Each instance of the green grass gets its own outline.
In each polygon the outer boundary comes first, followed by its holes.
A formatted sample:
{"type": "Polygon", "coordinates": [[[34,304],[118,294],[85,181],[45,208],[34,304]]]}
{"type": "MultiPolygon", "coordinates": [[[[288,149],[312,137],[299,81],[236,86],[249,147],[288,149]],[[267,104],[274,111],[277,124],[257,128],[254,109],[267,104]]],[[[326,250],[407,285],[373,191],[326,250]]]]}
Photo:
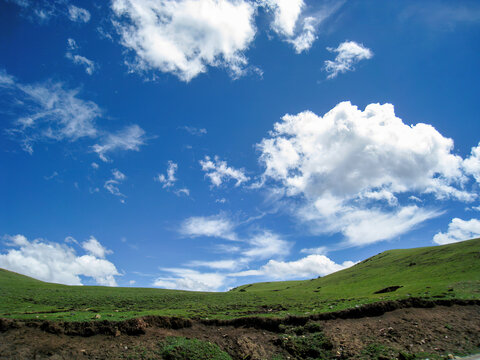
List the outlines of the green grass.
{"type": "Polygon", "coordinates": [[[401,250],[392,250],[381,253],[350,268],[321,278],[301,281],[273,282],[245,285],[224,293],[193,292],[147,288],[115,288],[95,286],[67,286],[42,282],[15,273],[0,269],[0,317],[52,319],[70,321],[91,320],[99,313],[101,320],[119,320],[146,315],[157,315],[199,318],[231,318],[256,315],[269,316],[306,315],[349,308],[357,305],[386,300],[395,300],[407,298],[411,296],[432,299],[480,299],[480,238],[450,245],[401,250]],[[403,286],[394,292],[379,294],[374,292],[390,286],[403,286]]]}

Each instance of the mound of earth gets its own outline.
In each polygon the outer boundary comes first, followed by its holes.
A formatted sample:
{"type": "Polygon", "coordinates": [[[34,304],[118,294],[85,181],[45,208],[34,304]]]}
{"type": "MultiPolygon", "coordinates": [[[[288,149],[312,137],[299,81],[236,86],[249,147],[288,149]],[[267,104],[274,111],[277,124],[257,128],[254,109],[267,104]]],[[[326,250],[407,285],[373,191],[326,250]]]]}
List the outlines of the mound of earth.
{"type": "Polygon", "coordinates": [[[216,344],[234,359],[309,359],[311,355],[327,359],[384,359],[447,358],[449,354],[463,354],[480,352],[480,304],[466,304],[446,306],[397,308],[379,315],[365,313],[363,318],[356,313],[349,314],[354,316],[331,317],[322,319],[304,318],[277,319],[249,318],[243,320],[213,321],[158,317],[147,317],[120,322],[98,321],[79,323],[36,321],[24,321],[4,319],[0,320],[0,359],[161,359],[159,344],[165,338],[175,336],[203,340],[216,344]],[[310,345],[316,352],[307,351],[310,345]],[[318,339],[323,339],[319,348],[318,339]]]}

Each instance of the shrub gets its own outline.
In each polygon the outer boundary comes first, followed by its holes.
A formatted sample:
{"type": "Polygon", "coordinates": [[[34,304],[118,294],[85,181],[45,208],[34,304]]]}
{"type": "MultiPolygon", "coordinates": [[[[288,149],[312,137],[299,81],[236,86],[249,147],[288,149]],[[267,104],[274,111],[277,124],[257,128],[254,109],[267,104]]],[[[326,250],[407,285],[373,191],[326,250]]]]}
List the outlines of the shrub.
{"type": "Polygon", "coordinates": [[[195,339],[189,339],[182,337],[168,337],[163,341],[161,343],[161,355],[166,360],[232,360],[228,354],[220,349],[217,345],[212,343],[195,339]]]}

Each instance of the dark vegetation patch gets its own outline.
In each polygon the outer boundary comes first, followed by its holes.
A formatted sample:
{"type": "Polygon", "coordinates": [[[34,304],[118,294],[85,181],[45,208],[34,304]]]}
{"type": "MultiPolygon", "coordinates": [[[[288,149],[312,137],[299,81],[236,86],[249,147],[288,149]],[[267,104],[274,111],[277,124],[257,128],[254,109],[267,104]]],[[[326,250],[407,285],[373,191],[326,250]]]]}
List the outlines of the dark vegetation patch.
{"type": "Polygon", "coordinates": [[[168,360],[229,360],[233,359],[227,353],[219,348],[219,346],[210,342],[202,341],[195,339],[188,339],[184,337],[168,337],[160,343],[160,353],[163,359],[168,360]]]}
{"type": "Polygon", "coordinates": [[[384,288],[375,292],[374,293],[374,294],[378,294],[387,293],[393,292],[404,286],[390,286],[385,288],[384,288]]]}
{"type": "Polygon", "coordinates": [[[320,332],[306,335],[282,335],[279,339],[277,343],[280,346],[296,359],[318,360],[323,359],[332,359],[332,353],[333,345],[329,339],[325,337],[323,333],[320,332]]]}

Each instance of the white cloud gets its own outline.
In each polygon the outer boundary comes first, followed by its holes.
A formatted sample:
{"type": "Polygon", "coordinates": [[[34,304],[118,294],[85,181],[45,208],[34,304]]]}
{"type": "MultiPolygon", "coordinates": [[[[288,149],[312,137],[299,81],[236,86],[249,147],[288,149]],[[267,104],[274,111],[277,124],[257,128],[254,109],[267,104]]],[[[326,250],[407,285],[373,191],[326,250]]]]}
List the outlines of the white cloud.
{"type": "Polygon", "coordinates": [[[0,69],[0,87],[9,88],[13,86],[15,86],[15,78],[7,73],[4,69],[0,69]]]}
{"type": "Polygon", "coordinates": [[[175,176],[175,174],[178,168],[178,164],[175,163],[169,160],[168,164],[167,173],[166,175],[162,174],[159,174],[153,179],[161,183],[163,188],[168,188],[174,186],[174,185],[177,180],[175,176]]]}
{"type": "Polygon", "coordinates": [[[341,264],[337,264],[327,257],[323,255],[311,255],[296,261],[286,262],[271,260],[265,265],[262,268],[263,273],[269,277],[278,279],[307,278],[317,276],[324,276],[349,267],[354,265],[354,263],[350,261],[346,261],[341,264]]]}
{"type": "Polygon", "coordinates": [[[9,1],[14,3],[21,7],[27,7],[31,4],[29,4],[29,0],[7,0],[7,2],[9,1]]]}
{"type": "Polygon", "coordinates": [[[319,246],[321,247],[311,248],[305,248],[300,250],[300,253],[310,254],[321,255],[326,255],[328,252],[328,248],[324,246],[319,246]]]}
{"type": "Polygon", "coordinates": [[[400,18],[405,19],[414,18],[431,26],[436,28],[440,28],[446,30],[453,30],[457,24],[475,24],[480,22],[480,6],[478,2],[472,1],[439,2],[437,1],[422,1],[408,6],[400,14],[400,18]]]}
{"type": "Polygon", "coordinates": [[[89,11],[85,9],[73,5],[69,5],[68,10],[68,15],[71,21],[78,22],[82,22],[87,23],[90,19],[91,16],[89,11]]]}
{"type": "Polygon", "coordinates": [[[4,239],[7,240],[7,245],[12,246],[28,246],[29,244],[28,240],[27,239],[24,235],[18,234],[17,235],[11,236],[8,235],[4,236],[4,239]]]}
{"type": "Polygon", "coordinates": [[[58,15],[59,11],[54,1],[38,0],[34,1],[30,0],[9,0],[21,7],[22,12],[30,15],[31,14],[35,15],[35,17],[28,16],[27,18],[31,20],[35,19],[41,23],[46,22],[52,17],[58,15]]]}
{"type": "Polygon", "coordinates": [[[198,237],[202,236],[207,237],[215,237],[230,240],[238,240],[237,236],[234,231],[235,224],[223,214],[207,217],[191,217],[186,219],[181,225],[179,231],[182,235],[190,237],[198,237]]]}
{"type": "Polygon", "coordinates": [[[67,41],[67,50],[71,51],[76,50],[79,48],[75,40],[71,38],[68,38],[67,41]]]}
{"type": "Polygon", "coordinates": [[[369,59],[373,57],[371,50],[353,41],[345,41],[336,48],[326,48],[331,52],[336,52],[337,55],[334,61],[329,60],[325,61],[325,69],[328,74],[327,78],[331,79],[336,77],[340,73],[344,73],[348,71],[353,71],[355,64],[362,60],[369,59]]]}
{"type": "Polygon", "coordinates": [[[92,75],[96,68],[96,67],[95,63],[91,60],[83,56],[77,54],[73,54],[67,51],[66,56],[70,61],[71,59],[74,64],[83,66],[85,68],[85,72],[89,75],[92,75]]]}
{"type": "Polygon", "coordinates": [[[115,276],[120,275],[117,270],[114,264],[107,260],[97,257],[92,254],[80,256],[77,256],[74,249],[68,246],[39,239],[28,241],[23,235],[10,236],[5,237],[10,241],[10,246],[15,247],[4,253],[0,253],[0,267],[29,276],[44,281],[72,285],[82,285],[80,276],[92,277],[98,285],[117,286],[115,276]]]}
{"type": "Polygon", "coordinates": [[[102,161],[108,162],[109,160],[106,155],[107,153],[122,150],[139,151],[140,147],[145,144],[145,131],[137,125],[128,126],[116,133],[108,133],[101,144],[95,144],[93,147],[93,151],[97,153],[102,161]]]}
{"type": "Polygon", "coordinates": [[[59,175],[57,171],[54,171],[51,175],[47,176],[44,176],[44,179],[47,180],[51,180],[57,177],[59,176],[57,175],[59,175]]]}
{"type": "Polygon", "coordinates": [[[123,173],[116,169],[115,168],[112,172],[113,178],[106,181],[104,185],[104,188],[111,193],[111,194],[121,198],[120,202],[124,203],[125,202],[123,198],[127,197],[126,196],[120,192],[119,187],[118,187],[126,178],[126,177],[123,173]]]}
{"type": "Polygon", "coordinates": [[[343,4],[344,0],[332,1],[326,1],[321,3],[311,3],[309,12],[306,11],[307,7],[303,0],[258,0],[259,5],[264,7],[268,10],[273,12],[273,20],[270,27],[282,38],[293,46],[296,53],[299,54],[306,50],[310,49],[317,37],[317,33],[319,26],[335,13],[343,4]]]}
{"type": "Polygon", "coordinates": [[[112,251],[105,248],[95,237],[91,236],[88,240],[83,242],[81,247],[91,255],[101,259],[106,258],[104,257],[108,254],[114,253],[112,251]]]}
{"type": "MultiPolygon", "coordinates": [[[[178,179],[177,179],[175,175],[178,169],[178,165],[171,161],[169,161],[166,175],[164,174],[159,174],[154,177],[154,181],[158,181],[162,184],[162,188],[167,189],[173,188],[178,179]]],[[[182,188],[173,190],[173,193],[178,196],[190,196],[190,190],[186,187],[182,188]]]]}
{"type": "Polygon", "coordinates": [[[76,54],[76,53],[79,48],[77,44],[74,39],[70,38],[67,41],[67,51],[65,56],[73,62],[74,64],[83,66],[85,68],[85,72],[89,75],[92,75],[96,68],[96,64],[91,60],[83,56],[76,54]]]}
{"type": "Polygon", "coordinates": [[[476,219],[472,219],[467,221],[457,218],[453,218],[451,222],[448,227],[448,231],[445,233],[439,232],[433,237],[433,241],[438,244],[442,245],[471,239],[480,237],[480,220],[476,219]]]}
{"type": "Polygon", "coordinates": [[[24,12],[29,20],[36,20],[40,23],[47,23],[52,17],[61,16],[67,16],[72,21],[85,23],[89,21],[91,16],[87,10],[70,4],[69,1],[59,0],[7,0],[15,3],[21,7],[22,12],[24,12]]]}
{"type": "Polygon", "coordinates": [[[33,154],[33,146],[34,142],[51,140],[60,141],[64,140],[73,141],[86,137],[93,138],[97,136],[96,119],[101,116],[101,110],[94,102],[82,100],[78,96],[79,90],[65,89],[63,84],[59,83],[48,82],[41,84],[26,85],[16,82],[14,78],[3,72],[1,84],[6,96],[11,96],[15,99],[13,104],[22,104],[21,111],[22,113],[15,122],[14,127],[7,130],[10,135],[20,139],[25,151],[33,154]]]}
{"type": "Polygon", "coordinates": [[[188,197],[189,195],[190,197],[190,190],[187,188],[181,188],[179,189],[174,191],[174,192],[177,196],[181,196],[183,195],[188,197]]]}
{"type": "Polygon", "coordinates": [[[72,236],[68,236],[63,240],[67,243],[79,245],[78,241],[74,238],[72,236]]]}
{"type": "Polygon", "coordinates": [[[291,37],[294,35],[295,27],[298,19],[305,5],[304,0],[264,0],[263,3],[264,5],[273,10],[274,15],[274,19],[272,23],[272,27],[274,31],[280,34],[291,37]]]}
{"type": "Polygon", "coordinates": [[[218,67],[223,67],[229,70],[233,77],[240,77],[244,72],[248,61],[242,53],[247,50],[255,35],[255,28],[254,21],[255,7],[251,2],[243,0],[157,0],[114,0],[111,7],[117,16],[117,29],[122,39],[122,45],[135,52],[136,58],[135,68],[141,70],[153,69],[174,74],[184,81],[189,81],[198,75],[207,71],[207,66],[218,67]]]}
{"type": "Polygon", "coordinates": [[[198,136],[202,136],[207,134],[207,130],[204,128],[198,128],[190,126],[184,126],[180,128],[186,131],[192,135],[198,136]]]}
{"type": "Polygon", "coordinates": [[[206,261],[191,261],[191,262],[187,264],[187,266],[192,267],[207,267],[212,269],[221,270],[232,270],[237,268],[244,262],[240,259],[236,259],[238,260],[228,260],[206,261]]]}
{"type": "Polygon", "coordinates": [[[318,18],[313,16],[301,17],[302,12],[305,7],[305,4],[303,0],[262,0],[261,4],[272,11],[273,11],[274,17],[271,26],[274,31],[279,35],[285,38],[288,43],[292,44],[297,54],[300,53],[310,48],[317,37],[316,34],[318,24],[322,21],[318,18]],[[301,28],[299,23],[303,23],[303,27],[301,28]]]}
{"type": "Polygon", "coordinates": [[[99,167],[99,165],[97,163],[93,162],[92,161],[91,165],[93,169],[98,169],[99,167]]]}
{"type": "Polygon", "coordinates": [[[473,176],[478,183],[480,183],[480,143],[477,147],[473,147],[471,151],[471,155],[463,161],[463,166],[466,173],[473,176]]]}
{"type": "MultiPolygon", "coordinates": [[[[140,146],[145,143],[145,132],[137,125],[128,126],[116,133],[102,132],[97,128],[96,121],[103,113],[96,103],[78,98],[79,90],[75,89],[66,89],[63,84],[50,81],[38,84],[23,84],[17,81],[14,77],[7,74],[5,70],[0,69],[0,92],[3,97],[8,100],[10,114],[14,113],[17,118],[14,122],[12,128],[6,129],[7,134],[20,141],[24,150],[32,154],[34,143],[42,141],[66,141],[73,142],[83,138],[97,138],[103,135],[103,141],[99,144],[94,144],[93,149],[103,161],[108,161],[106,154],[116,150],[130,150],[139,151],[140,146]]],[[[77,47],[74,39],[70,39],[68,47],[77,47]]]]}
{"type": "Polygon", "coordinates": [[[153,286],[171,289],[178,289],[196,291],[216,291],[225,284],[226,276],[218,273],[201,273],[197,271],[189,269],[173,268],[162,269],[162,270],[171,273],[172,277],[167,277],[159,278],[153,282],[153,286]]]}
{"type": "Polygon", "coordinates": [[[303,20],[303,29],[300,34],[294,38],[286,40],[292,44],[294,48],[296,53],[299,54],[311,48],[314,42],[317,38],[316,33],[316,28],[318,25],[318,20],[313,17],[308,17],[303,20]]]}
{"type": "Polygon", "coordinates": [[[208,156],[205,156],[205,160],[200,160],[200,164],[203,170],[214,186],[220,186],[224,182],[230,179],[236,180],[235,186],[238,186],[243,183],[249,181],[249,177],[246,176],[244,169],[237,169],[228,166],[226,161],[221,161],[218,156],[215,156],[213,160],[208,156]]]}
{"type": "Polygon", "coordinates": [[[268,231],[264,231],[248,239],[248,241],[250,248],[241,253],[248,258],[263,259],[275,257],[282,257],[288,255],[290,250],[291,244],[288,242],[279,238],[279,236],[275,234],[268,231]]]}
{"type": "Polygon", "coordinates": [[[126,179],[125,173],[124,175],[120,170],[115,169],[111,171],[113,175],[115,180],[122,181],[126,179]]]}
{"type": "Polygon", "coordinates": [[[266,138],[257,146],[261,152],[260,159],[264,166],[263,187],[269,179],[282,186],[275,191],[283,191],[284,197],[300,199],[300,205],[291,209],[301,220],[312,224],[316,232],[343,233],[351,244],[362,245],[399,236],[426,220],[441,214],[433,209],[423,209],[416,206],[404,206],[397,199],[396,194],[434,194],[438,199],[453,198],[463,201],[472,201],[476,195],[463,190],[462,185],[467,179],[462,171],[462,159],[452,153],[454,141],[444,137],[430,125],[420,124],[409,126],[396,116],[392,105],[369,104],[363,112],[348,102],[342,102],[322,117],[308,111],[293,115],[285,115],[282,122],[276,123],[270,138],[266,138]]]}
{"type": "Polygon", "coordinates": [[[365,245],[384,240],[392,239],[413,229],[426,220],[439,216],[442,212],[434,210],[426,210],[413,206],[405,206],[391,212],[385,212],[381,210],[375,209],[347,211],[340,215],[339,223],[338,227],[333,224],[329,224],[331,230],[336,232],[341,231],[347,238],[349,243],[353,245],[365,245]]]}
{"type": "Polygon", "coordinates": [[[247,276],[263,276],[270,279],[274,279],[279,280],[309,278],[328,275],[334,272],[339,271],[354,265],[354,263],[350,261],[346,261],[340,265],[323,255],[310,255],[306,257],[295,261],[286,262],[282,261],[270,260],[258,270],[250,270],[229,274],[229,275],[234,277],[247,276]]]}

